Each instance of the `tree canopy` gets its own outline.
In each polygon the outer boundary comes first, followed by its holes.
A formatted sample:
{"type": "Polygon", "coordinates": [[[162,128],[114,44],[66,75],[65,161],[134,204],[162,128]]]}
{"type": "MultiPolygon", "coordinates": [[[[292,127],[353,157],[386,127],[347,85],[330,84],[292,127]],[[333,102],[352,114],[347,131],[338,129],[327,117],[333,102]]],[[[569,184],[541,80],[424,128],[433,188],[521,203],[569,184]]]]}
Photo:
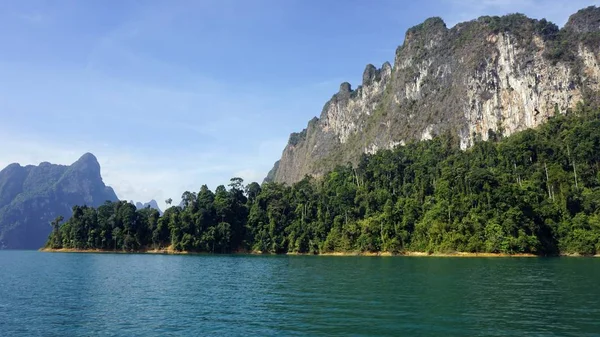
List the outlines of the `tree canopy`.
{"type": "Polygon", "coordinates": [[[307,177],[292,186],[274,183],[244,185],[242,178],[233,178],[228,186],[218,186],[213,193],[205,184],[198,192],[183,192],[181,205],[168,208],[162,216],[152,209],[137,210],[126,201],[109,202],[97,208],[76,206],[70,219],[59,227],[60,219],[56,219],[46,247],[55,248],[98,249],[131,251],[171,247],[175,250],[220,253],[249,250],[272,253],[374,252],[383,251],[397,253],[405,251],[450,252],[530,253],[544,255],[564,253],[596,254],[600,252],[600,112],[581,105],[574,112],[554,117],[541,127],[520,132],[509,137],[493,134],[490,142],[477,141],[472,148],[462,152],[458,146],[459,140],[449,135],[442,135],[428,141],[410,143],[392,150],[382,150],[373,155],[364,155],[356,166],[343,165],[319,178],[307,177]]]}

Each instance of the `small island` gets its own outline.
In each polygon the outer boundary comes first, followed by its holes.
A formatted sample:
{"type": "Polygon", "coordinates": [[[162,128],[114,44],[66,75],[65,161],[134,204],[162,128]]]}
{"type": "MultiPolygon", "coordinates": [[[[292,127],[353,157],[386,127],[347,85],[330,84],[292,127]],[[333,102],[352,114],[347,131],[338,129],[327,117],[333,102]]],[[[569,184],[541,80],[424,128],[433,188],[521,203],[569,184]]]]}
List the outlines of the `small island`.
{"type": "Polygon", "coordinates": [[[246,253],[343,255],[526,256],[597,255],[600,251],[600,112],[581,103],[575,111],[556,116],[536,129],[529,129],[504,138],[501,134],[489,134],[489,141],[478,141],[468,150],[460,150],[458,138],[443,134],[427,141],[415,142],[362,157],[358,165],[341,165],[320,177],[307,177],[291,186],[273,182],[244,184],[242,179],[234,177],[228,187],[218,186],[214,192],[205,185],[197,192],[183,192],[181,205],[167,208],[163,215],[153,208],[136,209],[133,204],[123,201],[107,202],[99,207],[75,206],[71,218],[62,224],[61,216],[52,222],[53,229],[43,251],[70,251],[170,253],[246,253]]]}

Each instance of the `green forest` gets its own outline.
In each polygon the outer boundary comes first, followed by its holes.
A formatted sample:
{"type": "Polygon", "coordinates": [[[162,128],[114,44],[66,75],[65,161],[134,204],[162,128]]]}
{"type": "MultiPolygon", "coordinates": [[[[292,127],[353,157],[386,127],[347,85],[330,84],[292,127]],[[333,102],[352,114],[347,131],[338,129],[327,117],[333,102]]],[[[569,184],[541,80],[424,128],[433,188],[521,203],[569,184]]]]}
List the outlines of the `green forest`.
{"type": "Polygon", "coordinates": [[[245,183],[239,178],[233,178],[228,186],[218,186],[214,192],[205,185],[197,192],[184,192],[182,206],[169,207],[162,216],[155,210],[149,208],[138,210],[127,201],[108,202],[97,208],[74,206],[71,219],[61,224],[62,216],[52,222],[53,229],[46,244],[47,248],[95,249],[125,251],[168,248],[181,251],[221,253],[251,251],[269,253],[383,252],[400,253],[409,251],[447,253],[457,252],[528,253],[543,255],[600,253],[600,112],[580,104],[575,110],[552,118],[539,128],[526,130],[508,137],[489,131],[489,141],[479,140],[465,152],[458,148],[459,139],[450,135],[442,135],[428,141],[415,142],[390,150],[382,150],[373,155],[364,155],[357,165],[343,165],[319,178],[307,177],[292,186],[275,183],[245,183]]]}

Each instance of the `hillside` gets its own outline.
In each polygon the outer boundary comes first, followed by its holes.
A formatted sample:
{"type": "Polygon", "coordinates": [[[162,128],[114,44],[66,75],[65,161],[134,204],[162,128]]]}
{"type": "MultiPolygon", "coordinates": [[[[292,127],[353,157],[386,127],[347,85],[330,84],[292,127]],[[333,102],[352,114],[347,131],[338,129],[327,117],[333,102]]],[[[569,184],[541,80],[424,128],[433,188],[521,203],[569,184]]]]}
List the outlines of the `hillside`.
{"type": "Polygon", "coordinates": [[[488,141],[475,140],[470,148],[462,151],[452,135],[437,136],[430,140],[410,142],[403,146],[362,156],[357,166],[340,165],[319,179],[308,177],[292,185],[273,183],[243,185],[240,178],[232,178],[229,190],[219,185],[214,192],[203,185],[198,193],[185,192],[183,206],[169,207],[161,217],[154,209],[136,210],[132,204],[125,202],[108,203],[98,208],[78,207],[73,218],[51,233],[46,246],[50,249],[141,251],[192,251],[211,252],[254,251],[268,253],[393,253],[486,253],[551,255],[562,254],[580,254],[593,255],[600,252],[600,111],[580,103],[573,111],[551,118],[541,126],[518,132],[508,137],[493,134],[488,141]]]}
{"type": "Polygon", "coordinates": [[[108,200],[113,201],[118,200],[112,188],[105,186],[102,180],[99,163],[94,155],[87,153],[70,166],[52,164],[44,162],[37,166],[30,165],[24,166],[15,163],[9,165],[0,172],[0,249],[36,249],[42,246],[51,230],[50,222],[60,215],[67,217],[71,215],[71,208],[76,205],[83,205],[98,206],[108,200]]]}
{"type": "Polygon", "coordinates": [[[431,18],[407,31],[403,43],[397,50],[393,64],[385,62],[380,69],[368,64],[364,71],[362,84],[354,90],[349,83],[342,83],[338,91],[325,105],[319,118],[313,118],[305,129],[291,135],[280,159],[269,173],[266,180],[291,184],[300,180],[306,175],[321,176],[339,164],[357,164],[362,153],[372,153],[416,140],[428,140],[437,135],[451,134],[462,149],[470,148],[478,139],[486,140],[496,134],[507,135],[542,124],[554,115],[567,113],[580,101],[592,103],[598,100],[596,93],[600,88],[600,8],[590,7],[573,14],[562,29],[545,20],[534,20],[518,13],[502,17],[483,17],[448,28],[440,18],[431,18]]]}

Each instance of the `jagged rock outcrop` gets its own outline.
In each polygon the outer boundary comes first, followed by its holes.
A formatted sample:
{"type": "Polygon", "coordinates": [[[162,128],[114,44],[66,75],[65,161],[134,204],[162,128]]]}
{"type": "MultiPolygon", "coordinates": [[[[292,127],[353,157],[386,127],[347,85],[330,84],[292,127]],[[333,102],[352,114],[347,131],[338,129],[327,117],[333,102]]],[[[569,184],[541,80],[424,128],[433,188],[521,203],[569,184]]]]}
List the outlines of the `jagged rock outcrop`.
{"type": "Polygon", "coordinates": [[[68,218],[71,214],[71,208],[76,205],[98,206],[107,201],[114,201],[118,200],[116,195],[112,188],[105,185],[102,180],[99,163],[94,155],[87,153],[70,166],[51,164],[45,161],[38,166],[29,165],[25,167],[15,163],[9,165],[0,172],[0,249],[36,249],[41,247],[47,239],[51,229],[50,222],[60,215],[68,218]]]}
{"type": "Polygon", "coordinates": [[[363,74],[363,84],[353,91],[349,83],[342,83],[338,92],[325,105],[319,118],[314,118],[302,132],[292,134],[280,160],[269,174],[266,181],[293,183],[308,175],[318,176],[339,164],[356,163],[362,154],[395,147],[409,141],[430,139],[436,135],[447,133],[454,135],[461,148],[466,149],[477,139],[487,140],[491,133],[500,133],[506,135],[539,125],[555,114],[568,112],[580,102],[597,100],[595,93],[600,90],[600,8],[588,7],[571,16],[563,29],[545,20],[536,20],[517,14],[500,17],[483,17],[448,28],[440,18],[431,18],[407,31],[403,45],[397,49],[393,66],[386,62],[378,69],[371,65],[367,66],[363,74]]]}
{"type": "Polygon", "coordinates": [[[137,210],[148,208],[148,207],[154,209],[158,211],[161,216],[163,213],[159,207],[157,202],[153,199],[146,203],[136,202],[135,203],[132,199],[130,202],[130,203],[135,205],[137,210]]]}

